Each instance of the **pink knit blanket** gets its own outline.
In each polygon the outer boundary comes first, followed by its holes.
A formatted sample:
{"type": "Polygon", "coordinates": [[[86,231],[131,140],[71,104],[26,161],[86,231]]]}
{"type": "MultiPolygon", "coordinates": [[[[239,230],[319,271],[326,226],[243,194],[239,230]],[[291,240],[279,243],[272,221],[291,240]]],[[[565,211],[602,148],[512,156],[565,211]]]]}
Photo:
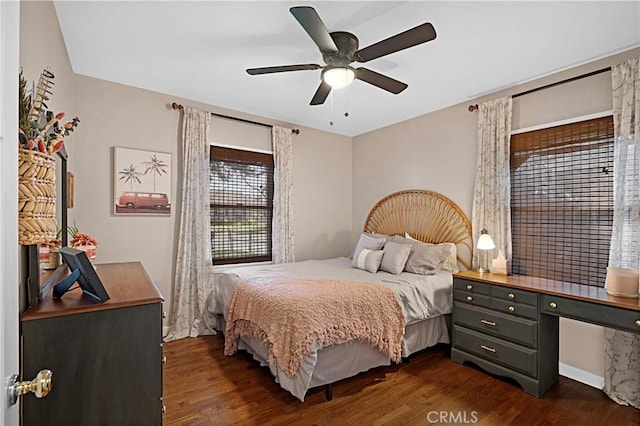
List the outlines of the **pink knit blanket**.
{"type": "Polygon", "coordinates": [[[393,292],[388,287],[367,283],[320,279],[268,278],[253,278],[238,284],[230,301],[225,334],[225,355],[233,355],[237,350],[239,337],[251,336],[260,339],[268,348],[270,367],[276,365],[291,378],[296,376],[305,356],[310,353],[314,338],[319,348],[354,340],[369,343],[398,363],[401,357],[401,343],[404,331],[405,319],[401,308],[393,292]]]}

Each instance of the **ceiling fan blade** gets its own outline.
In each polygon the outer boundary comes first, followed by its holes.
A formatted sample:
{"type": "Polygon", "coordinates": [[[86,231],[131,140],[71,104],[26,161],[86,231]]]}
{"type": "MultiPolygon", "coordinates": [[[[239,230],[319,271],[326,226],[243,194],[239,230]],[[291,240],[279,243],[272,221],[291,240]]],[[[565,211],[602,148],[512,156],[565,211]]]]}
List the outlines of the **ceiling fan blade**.
{"type": "Polygon", "coordinates": [[[376,43],[358,51],[355,54],[356,61],[362,63],[424,43],[432,40],[436,38],[436,33],[434,27],[429,23],[425,23],[376,43]]]}
{"type": "Polygon", "coordinates": [[[331,86],[322,80],[321,83],[315,93],[309,105],[320,105],[324,103],[329,94],[331,90],[331,86]]]}
{"type": "Polygon", "coordinates": [[[322,67],[316,64],[302,64],[298,65],[278,66],[269,67],[255,68],[246,69],[246,72],[251,75],[256,75],[274,73],[294,71],[311,70],[321,69],[322,67]]]}
{"type": "Polygon", "coordinates": [[[398,94],[407,88],[409,86],[404,83],[366,68],[357,68],[355,71],[356,75],[355,78],[366,82],[394,94],[398,94]]]}
{"type": "Polygon", "coordinates": [[[306,6],[289,8],[291,13],[313,40],[319,48],[322,53],[329,53],[338,52],[338,48],[333,40],[324,24],[314,8],[306,6]]]}

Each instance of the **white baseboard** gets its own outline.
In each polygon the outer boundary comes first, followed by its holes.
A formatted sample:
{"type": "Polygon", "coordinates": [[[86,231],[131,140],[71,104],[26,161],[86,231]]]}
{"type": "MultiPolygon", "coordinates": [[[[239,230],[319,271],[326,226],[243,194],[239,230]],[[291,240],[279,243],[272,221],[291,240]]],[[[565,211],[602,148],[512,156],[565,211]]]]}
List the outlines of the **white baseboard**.
{"type": "Polygon", "coordinates": [[[584,370],[559,362],[559,374],[566,377],[571,379],[601,390],[604,388],[604,378],[584,370]]]}

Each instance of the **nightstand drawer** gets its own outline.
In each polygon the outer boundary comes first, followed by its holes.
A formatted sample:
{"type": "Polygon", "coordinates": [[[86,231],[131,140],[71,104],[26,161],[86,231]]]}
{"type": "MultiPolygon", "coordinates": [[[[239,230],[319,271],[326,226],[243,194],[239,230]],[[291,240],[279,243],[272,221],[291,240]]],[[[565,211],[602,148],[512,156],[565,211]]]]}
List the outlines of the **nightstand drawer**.
{"type": "Polygon", "coordinates": [[[489,296],[491,292],[491,285],[478,282],[457,278],[454,281],[454,289],[477,294],[481,294],[489,296]]]}
{"type": "Polygon", "coordinates": [[[512,302],[516,302],[531,305],[537,307],[538,303],[538,297],[536,293],[514,289],[508,287],[496,286],[492,286],[491,291],[491,296],[494,298],[503,299],[512,302]]]}
{"type": "Polygon", "coordinates": [[[541,309],[543,313],[571,318],[617,329],[623,329],[631,332],[640,333],[640,311],[636,311],[578,300],[548,295],[542,295],[542,304],[541,309]]]}
{"type": "Polygon", "coordinates": [[[537,351],[496,338],[456,325],[454,325],[455,347],[476,355],[484,359],[497,363],[535,378],[537,375],[537,351]]]}
{"type": "Polygon", "coordinates": [[[471,306],[460,303],[455,306],[453,317],[456,324],[470,328],[502,338],[524,344],[533,348],[537,348],[537,322],[508,315],[495,312],[484,308],[471,306]]]}
{"type": "Polygon", "coordinates": [[[459,302],[469,303],[473,305],[482,306],[489,308],[491,304],[491,300],[489,296],[480,294],[476,294],[464,291],[458,290],[454,290],[454,299],[459,302]]]}
{"type": "Polygon", "coordinates": [[[522,317],[529,318],[535,320],[538,318],[538,311],[537,307],[520,303],[510,302],[506,300],[491,298],[491,308],[504,313],[522,317]]]}

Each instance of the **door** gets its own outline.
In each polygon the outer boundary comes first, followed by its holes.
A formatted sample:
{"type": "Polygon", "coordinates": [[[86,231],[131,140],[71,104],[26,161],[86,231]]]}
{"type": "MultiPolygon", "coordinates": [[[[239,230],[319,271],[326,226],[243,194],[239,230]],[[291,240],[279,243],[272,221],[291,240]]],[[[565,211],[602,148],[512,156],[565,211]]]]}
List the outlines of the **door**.
{"type": "MultiPolygon", "coordinates": [[[[0,343],[0,373],[5,387],[10,376],[19,373],[18,355],[19,349],[18,326],[19,288],[19,250],[17,235],[17,215],[18,185],[17,181],[18,113],[18,91],[17,87],[19,64],[19,10],[20,2],[13,2],[0,1],[0,289],[0,343]]],[[[7,406],[6,388],[2,394],[0,417],[0,425],[17,425],[19,421],[19,405],[7,406]]]]}

